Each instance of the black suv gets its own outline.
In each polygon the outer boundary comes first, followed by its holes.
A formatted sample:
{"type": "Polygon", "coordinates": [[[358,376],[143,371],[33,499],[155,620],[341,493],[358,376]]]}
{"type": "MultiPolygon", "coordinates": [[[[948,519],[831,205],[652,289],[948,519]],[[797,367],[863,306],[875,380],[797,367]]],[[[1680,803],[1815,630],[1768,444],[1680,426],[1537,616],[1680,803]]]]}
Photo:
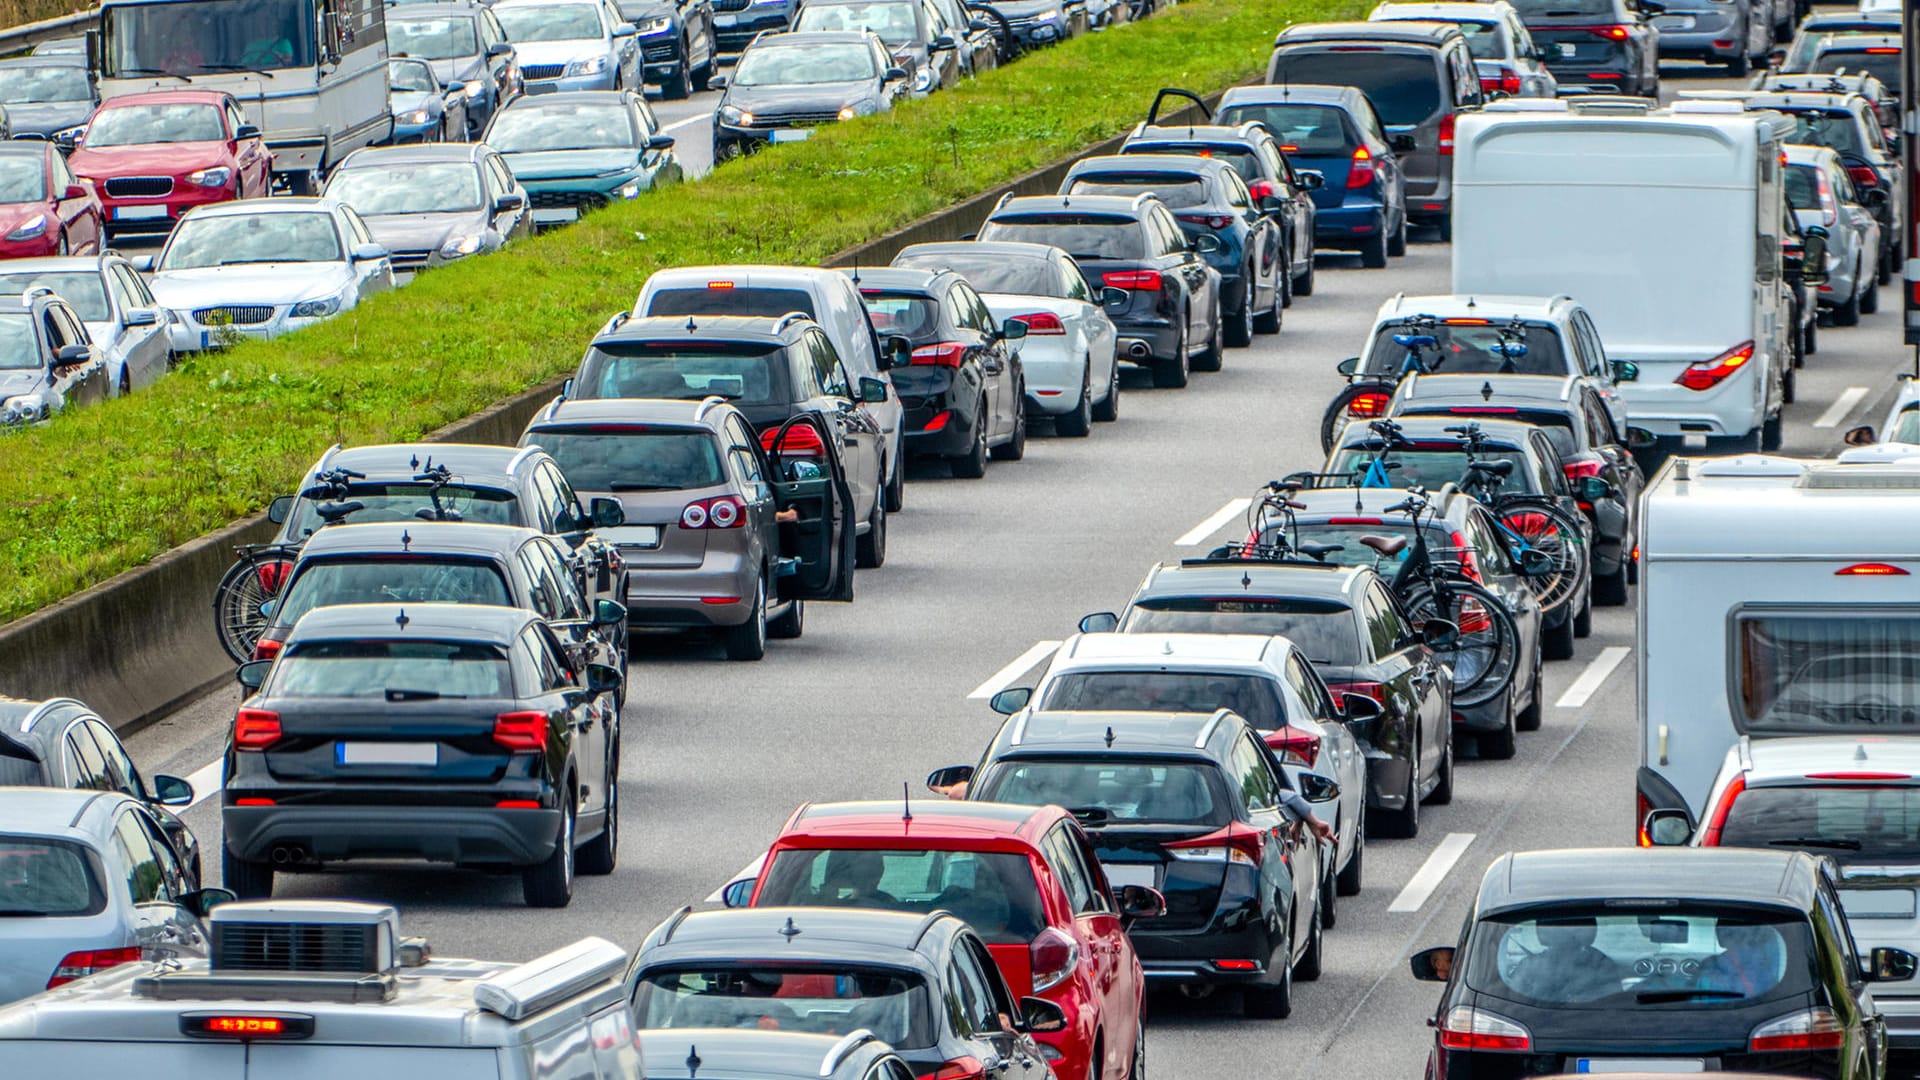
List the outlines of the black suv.
{"type": "MultiPolygon", "coordinates": [[[[943,788],[964,783],[968,800],[1068,807],[1081,820],[1112,887],[1145,886],[1164,894],[1165,913],[1128,930],[1149,979],[1198,988],[1241,987],[1248,1016],[1282,1019],[1290,1013],[1293,978],[1314,979],[1320,974],[1323,860],[1331,855],[1280,803],[1286,774],[1260,736],[1237,714],[1221,709],[1213,713],[1021,711],[1008,719],[976,767],[952,766],[930,775],[928,784],[943,788]]],[[[1324,801],[1338,796],[1336,784],[1314,776],[1318,790],[1302,793],[1324,801]]]]}
{"type": "Polygon", "coordinates": [[[244,899],[269,896],[276,873],[324,870],[357,859],[419,859],[465,867],[520,870],[527,904],[537,907],[564,907],[572,897],[576,858],[581,873],[611,874],[617,857],[617,734],[600,699],[615,690],[621,673],[598,665],[577,665],[556,633],[535,613],[508,606],[427,604],[321,607],[302,617],[276,660],[243,664],[237,676],[250,695],[239,708],[225,749],[222,802],[223,884],[244,899]]]}
{"type": "Polygon", "coordinates": [[[1174,388],[1186,386],[1189,370],[1218,371],[1223,359],[1222,277],[1203,258],[1221,245],[1210,233],[1188,239],[1167,207],[1150,193],[1133,196],[1003,196],[976,237],[984,241],[1014,241],[1050,245],[1068,252],[1088,279],[1128,293],[1124,303],[1107,303],[1106,312],[1118,331],[1116,346],[1119,357],[1152,369],[1155,386],[1174,388]]]}
{"type": "Polygon", "coordinates": [[[1446,983],[1429,1024],[1436,1032],[1426,1075],[1434,1080],[1517,1080],[1524,1077],[1609,1071],[1771,1073],[1845,1080],[1878,1080],[1885,1075],[1886,1030],[1868,984],[1912,978],[1917,958],[1905,950],[1883,947],[1858,957],[1830,862],[1799,852],[1717,848],[1623,848],[1507,853],[1489,865],[1456,945],[1429,948],[1410,957],[1413,977],[1446,983]]]}

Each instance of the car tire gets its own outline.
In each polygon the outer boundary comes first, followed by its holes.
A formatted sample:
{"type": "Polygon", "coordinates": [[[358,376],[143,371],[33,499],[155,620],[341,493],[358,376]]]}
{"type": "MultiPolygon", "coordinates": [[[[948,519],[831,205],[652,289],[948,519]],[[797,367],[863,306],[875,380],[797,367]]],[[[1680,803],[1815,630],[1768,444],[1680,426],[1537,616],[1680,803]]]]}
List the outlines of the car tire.
{"type": "Polygon", "coordinates": [[[1309,257],[1305,272],[1292,279],[1290,287],[1292,295],[1299,296],[1312,296],[1315,288],[1315,277],[1316,267],[1313,260],[1309,257]]]}
{"type": "Polygon", "coordinates": [[[1758,435],[1758,449],[1763,452],[1771,452],[1780,449],[1783,441],[1783,419],[1781,415],[1776,414],[1765,421],[1758,435]]]}
{"type": "Polygon", "coordinates": [[[1449,805],[1453,799],[1455,788],[1455,744],[1450,732],[1442,760],[1436,772],[1436,783],[1434,789],[1424,801],[1429,805],[1449,805]]]}
{"type": "Polygon", "coordinates": [[[949,458],[953,476],[962,479],[978,479],[985,476],[989,455],[986,428],[990,414],[987,404],[981,401],[976,414],[976,430],[967,453],[949,458]]]}
{"type": "Polygon", "coordinates": [[[1335,876],[1335,889],[1338,894],[1344,896],[1354,896],[1361,892],[1363,884],[1365,844],[1365,822],[1363,817],[1361,826],[1355,830],[1355,845],[1354,850],[1345,867],[1338,870],[1335,876]]]}
{"type": "Polygon", "coordinates": [[[1816,308],[1815,317],[1806,323],[1805,340],[1802,351],[1803,356],[1810,356],[1818,353],[1818,321],[1816,308]]]}
{"type": "Polygon", "coordinates": [[[1055,431],[1058,436],[1078,438],[1087,436],[1091,431],[1092,411],[1089,390],[1083,383],[1079,399],[1073,411],[1055,416],[1055,431]]]}
{"type": "Polygon", "coordinates": [[[1146,1080],[1147,1072],[1146,1038],[1143,1020],[1136,1020],[1136,1036],[1133,1054],[1129,1064],[1128,1080],[1146,1080]]]}
{"type": "Polygon", "coordinates": [[[1880,306],[1878,285],[1883,283],[1876,278],[1874,281],[1868,282],[1863,289],[1860,300],[1860,309],[1863,314],[1873,314],[1878,312],[1880,306]]]}
{"type": "Polygon", "coordinates": [[[1503,698],[1505,715],[1502,728],[1496,731],[1476,734],[1476,744],[1481,758],[1491,760],[1508,760],[1515,756],[1517,745],[1517,713],[1513,706],[1511,692],[1503,698]]]}
{"type": "Polygon", "coordinates": [[[709,81],[716,65],[716,58],[718,54],[717,42],[710,39],[707,62],[699,68],[694,70],[691,76],[691,87],[696,92],[706,92],[709,88],[709,81]]]}
{"type": "Polygon", "coordinates": [[[1781,380],[1782,404],[1791,404],[1796,400],[1797,392],[1797,378],[1793,365],[1789,365],[1784,368],[1781,380]]]}
{"type": "Polygon", "coordinates": [[[523,899],[527,906],[537,908],[560,908],[569,905],[572,896],[575,872],[574,831],[576,814],[571,789],[562,791],[563,817],[554,850],[544,862],[526,868],[522,873],[523,899]]]}
{"type": "Polygon", "coordinates": [[[1120,397],[1119,366],[1117,357],[1110,366],[1109,381],[1106,400],[1091,405],[1091,415],[1094,420],[1100,422],[1114,422],[1119,418],[1120,397]]]}
{"type": "Polygon", "coordinates": [[[1440,218],[1436,224],[1441,242],[1450,243],[1453,239],[1453,225],[1449,209],[1446,216],[1440,218]]]}
{"type": "MultiPolygon", "coordinates": [[[[1334,929],[1337,925],[1337,891],[1335,883],[1336,875],[1333,866],[1334,858],[1330,857],[1326,866],[1319,891],[1323,929],[1334,929]]],[[[1337,846],[1327,854],[1337,857],[1337,846]]]]}
{"type": "Polygon", "coordinates": [[[1292,984],[1293,980],[1292,943],[1290,934],[1279,953],[1282,959],[1278,965],[1281,973],[1278,985],[1270,987],[1248,987],[1243,992],[1243,1012],[1246,1017],[1256,1019],[1284,1019],[1292,1014],[1292,984]]]}
{"type": "Polygon", "coordinates": [[[858,537],[856,543],[856,567],[860,569],[877,569],[885,563],[887,514],[882,499],[876,499],[867,535],[858,537]]]}
{"type": "Polygon", "coordinates": [[[1859,323],[1861,312],[1859,291],[1857,287],[1854,292],[1845,303],[1837,305],[1832,309],[1831,316],[1833,325],[1847,327],[1855,326],[1859,323]]]}
{"type": "Polygon", "coordinates": [[[1224,360],[1224,316],[1216,296],[1209,341],[1199,356],[1190,365],[1192,371],[1215,372],[1221,370],[1224,360]]]}
{"type": "Polygon", "coordinates": [[[1280,300],[1280,308],[1292,308],[1297,291],[1295,285],[1292,265],[1290,260],[1281,278],[1282,296],[1280,300]]]}
{"type": "Polygon", "coordinates": [[[603,831],[581,847],[576,857],[576,866],[580,874],[598,876],[610,875],[617,867],[619,814],[617,757],[610,755],[613,759],[609,761],[604,779],[606,796],[606,819],[603,831]]]}
{"type": "Polygon", "coordinates": [[[1186,324],[1183,320],[1181,334],[1173,357],[1155,358],[1152,368],[1154,385],[1158,388],[1183,388],[1188,386],[1190,367],[1187,351],[1187,333],[1186,324]]]}
{"type": "Polygon", "coordinates": [[[1589,638],[1592,632],[1593,603],[1590,588],[1588,595],[1583,598],[1581,608],[1574,616],[1572,620],[1575,636],[1580,639],[1589,638]]]}
{"type": "Polygon", "coordinates": [[[1875,279],[1878,285],[1888,285],[1892,279],[1894,266],[1897,261],[1893,252],[1889,249],[1877,263],[1875,279]]]}
{"type": "Polygon", "coordinates": [[[728,659],[736,661],[759,661],[765,656],[768,629],[766,615],[766,586],[764,576],[756,585],[754,603],[745,622],[723,631],[723,648],[728,659]]]}
{"type": "Polygon", "coordinates": [[[692,75],[688,62],[691,53],[688,44],[683,40],[680,44],[678,58],[679,62],[676,66],[676,74],[661,81],[661,92],[664,100],[684,100],[691,96],[692,75]]]}
{"type": "Polygon", "coordinates": [[[1257,291],[1254,281],[1253,269],[1250,265],[1245,272],[1246,287],[1242,302],[1225,329],[1225,344],[1236,348],[1250,346],[1254,332],[1254,314],[1253,307],[1254,297],[1257,291]]]}
{"type": "Polygon", "coordinates": [[[1540,660],[1536,657],[1532,669],[1530,693],[1528,705],[1520,711],[1516,720],[1516,730],[1523,732],[1539,731],[1543,721],[1543,689],[1540,660]]]}
{"type": "Polygon", "coordinates": [[[1023,460],[1028,438],[1028,421],[1024,407],[1024,387],[1016,395],[1014,430],[1009,440],[1000,446],[989,449],[994,461],[1018,461],[1023,460]]]}
{"type": "Polygon", "coordinates": [[[1263,335],[1271,335],[1279,333],[1282,329],[1284,309],[1287,305],[1291,275],[1291,266],[1283,266],[1277,276],[1273,292],[1273,298],[1269,307],[1258,312],[1253,317],[1252,328],[1255,333],[1263,335]]]}
{"type": "Polygon", "coordinates": [[[115,397],[127,397],[132,391],[130,380],[130,368],[123,364],[117,383],[115,397]]]}
{"type": "Polygon", "coordinates": [[[1411,753],[1404,809],[1397,811],[1382,811],[1377,835],[1402,839],[1410,839],[1416,837],[1419,831],[1419,771],[1420,753],[1417,739],[1411,753]]]}
{"type": "Polygon", "coordinates": [[[904,497],[905,466],[904,461],[896,462],[889,460],[890,469],[889,478],[884,490],[884,506],[888,513],[899,512],[903,509],[904,497]]]}
{"type": "Polygon", "coordinates": [[[1387,254],[1392,257],[1402,257],[1406,255],[1408,250],[1407,223],[1403,214],[1399,226],[1389,238],[1387,244],[1387,254]]]}
{"type": "Polygon", "coordinates": [[[785,612],[769,621],[767,626],[769,638],[787,640],[798,639],[803,635],[805,614],[804,601],[797,599],[789,603],[785,612]]]}
{"type": "Polygon", "coordinates": [[[222,846],[222,887],[234,893],[237,898],[244,900],[258,900],[271,898],[275,875],[273,867],[268,863],[243,860],[233,855],[222,846]]]}
{"type": "Polygon", "coordinates": [[[1315,981],[1319,979],[1323,966],[1324,922],[1320,896],[1317,889],[1315,904],[1309,917],[1308,942],[1299,960],[1294,966],[1294,977],[1300,981],[1315,981]]]}
{"type": "Polygon", "coordinates": [[[1740,45],[1738,54],[1726,62],[1728,76],[1736,78],[1744,78],[1750,76],[1752,64],[1751,58],[1746,51],[1744,40],[1747,35],[1744,30],[1740,36],[1740,45]]]}
{"type": "Polygon", "coordinates": [[[1370,269],[1386,268],[1388,261],[1384,221],[1384,217],[1373,233],[1363,240],[1359,250],[1362,267],[1370,269]]]}
{"type": "Polygon", "coordinates": [[[1542,626],[1542,654],[1545,659],[1557,661],[1572,659],[1575,648],[1575,617],[1570,615],[1555,626],[1542,626]]]}

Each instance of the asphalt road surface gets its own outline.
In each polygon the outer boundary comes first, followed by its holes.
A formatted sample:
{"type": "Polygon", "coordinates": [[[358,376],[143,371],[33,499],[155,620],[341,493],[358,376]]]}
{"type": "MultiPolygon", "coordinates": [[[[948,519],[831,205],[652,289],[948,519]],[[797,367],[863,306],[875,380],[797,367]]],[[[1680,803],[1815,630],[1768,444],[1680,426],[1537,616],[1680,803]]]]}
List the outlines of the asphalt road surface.
{"type": "MultiPolygon", "coordinates": [[[[1151,562],[1197,554],[1233,531],[1220,511],[1267,480],[1319,463],[1317,428],[1324,404],[1341,384],[1333,365],[1359,350],[1378,303],[1395,292],[1447,292],[1449,248],[1419,241],[1387,270],[1365,271],[1349,256],[1322,256],[1315,295],[1287,310],[1282,334],[1228,353],[1222,373],[1196,375],[1187,390],[1152,390],[1143,370],[1128,368],[1119,423],[1098,425],[1087,440],[1035,438],[1023,463],[994,463],[984,480],[950,479],[943,465],[918,466],[891,527],[887,566],[858,575],[854,605],[810,605],[803,640],[774,642],[760,664],[727,663],[716,648],[672,638],[636,638],[624,738],[620,869],[610,877],[580,879],[570,908],[541,912],[522,907],[518,877],[403,869],[282,878],[276,896],[357,898],[398,904],[406,933],[427,935],[437,954],[521,960],[592,933],[631,947],[680,904],[701,903],[757,857],[800,801],[929,796],[921,780],[935,766],[975,761],[999,722],[983,698],[1028,677],[1084,613],[1122,605],[1151,562]]],[[[1630,843],[1636,751],[1632,609],[1600,608],[1575,660],[1546,665],[1546,719],[1510,762],[1461,761],[1453,804],[1423,809],[1418,839],[1368,843],[1363,894],[1342,900],[1319,982],[1299,985],[1289,1021],[1242,1020],[1233,997],[1198,1001],[1157,995],[1150,1004],[1150,1070],[1164,1077],[1243,1073],[1255,1059],[1261,1076],[1418,1076],[1426,1057],[1435,988],[1411,980],[1404,957],[1416,948],[1453,942],[1483,866],[1505,850],[1630,843]]],[[[1882,312],[1849,329],[1824,329],[1787,414],[1786,454],[1831,454],[1848,425],[1879,420],[1896,372],[1912,363],[1899,338],[1899,291],[1888,286],[1882,312]]],[[[239,694],[225,689],[130,737],[131,750],[147,770],[191,774],[202,797],[216,794],[219,750],[239,694]]],[[[714,94],[655,107],[689,164],[704,156],[714,94]]],[[[216,797],[187,812],[217,878],[220,835],[216,797]]],[[[1675,66],[1672,81],[1701,70],[1675,66]]],[[[1715,255],[1675,250],[1675,260],[1715,255]]]]}

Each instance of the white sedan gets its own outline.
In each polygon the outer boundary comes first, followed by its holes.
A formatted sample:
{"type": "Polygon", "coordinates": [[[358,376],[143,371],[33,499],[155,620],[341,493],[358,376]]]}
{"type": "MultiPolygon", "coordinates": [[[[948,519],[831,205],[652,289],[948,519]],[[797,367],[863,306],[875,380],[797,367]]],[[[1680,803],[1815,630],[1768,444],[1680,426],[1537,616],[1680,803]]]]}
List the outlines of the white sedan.
{"type": "Polygon", "coordinates": [[[83,321],[90,338],[100,348],[107,367],[109,391],[117,397],[147,387],[168,371],[172,357],[169,328],[171,314],[157,304],[147,285],[124,258],[111,252],[102,255],[41,257],[0,262],[0,295],[24,294],[36,288],[50,288],[73,308],[83,321]]]}
{"type": "Polygon", "coordinates": [[[1117,420],[1119,403],[1118,368],[1115,355],[1116,332],[1102,305],[1113,290],[1091,286],[1066,251],[1046,245],[1014,242],[917,243],[899,252],[891,265],[919,269],[950,269],[965,278],[982,297],[997,324],[1012,317],[1028,324],[1029,335],[1018,343],[1027,389],[1029,414],[1053,417],[1059,435],[1086,436],[1092,420],[1117,420]]]}
{"type": "Polygon", "coordinates": [[[149,286],[159,302],[173,312],[173,348],[182,353],[218,347],[242,338],[270,338],[324,320],[356,306],[362,299],[395,286],[388,250],[374,242],[362,219],[347,205],[325,198],[260,198],[199,206],[184,215],[157,259],[149,255],[135,261],[136,268],[154,270],[149,286]]]}

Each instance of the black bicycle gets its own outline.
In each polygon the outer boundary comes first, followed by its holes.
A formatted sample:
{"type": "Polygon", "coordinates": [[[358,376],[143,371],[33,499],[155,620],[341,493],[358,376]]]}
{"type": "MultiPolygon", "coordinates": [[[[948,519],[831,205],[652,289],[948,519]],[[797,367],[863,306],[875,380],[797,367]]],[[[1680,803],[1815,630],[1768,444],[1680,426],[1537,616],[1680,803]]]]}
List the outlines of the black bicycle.
{"type": "MultiPolygon", "coordinates": [[[[217,586],[213,602],[216,632],[223,648],[237,665],[254,659],[255,646],[271,618],[265,606],[278,597],[289,577],[305,540],[235,546],[236,562],[228,569],[217,586]]],[[[365,505],[348,499],[351,480],[364,479],[364,474],[337,467],[317,475],[315,483],[300,494],[315,501],[314,509],[325,524],[336,524],[365,505]]]]}
{"type": "Polygon", "coordinates": [[[1512,460],[1482,461],[1488,440],[1477,421],[1445,429],[1460,438],[1467,457],[1467,468],[1459,484],[1460,490],[1488,506],[1506,540],[1513,546],[1516,559],[1524,559],[1529,550],[1544,553],[1552,562],[1551,570],[1528,577],[1544,613],[1553,613],[1572,601],[1589,571],[1590,549],[1585,521],[1558,506],[1550,496],[1501,491],[1514,468],[1512,460]]]}
{"type": "Polygon", "coordinates": [[[1428,360],[1428,351],[1438,351],[1437,329],[1441,322],[1433,315],[1420,314],[1404,317],[1397,325],[1403,329],[1390,340],[1405,352],[1400,366],[1392,376],[1370,375],[1360,371],[1364,359],[1356,357],[1342,362],[1338,371],[1348,379],[1348,385],[1337,394],[1323,415],[1320,432],[1323,452],[1330,452],[1340,431],[1348,422],[1381,417],[1389,406],[1399,384],[1406,376],[1432,373],[1438,369],[1439,359],[1428,360]]]}

